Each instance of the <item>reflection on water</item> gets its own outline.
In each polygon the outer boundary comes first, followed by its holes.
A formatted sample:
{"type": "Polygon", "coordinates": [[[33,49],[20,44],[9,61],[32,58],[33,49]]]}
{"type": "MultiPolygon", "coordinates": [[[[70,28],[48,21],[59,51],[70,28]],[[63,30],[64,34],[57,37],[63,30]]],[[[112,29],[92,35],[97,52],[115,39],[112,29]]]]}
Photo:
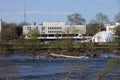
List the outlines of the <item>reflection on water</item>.
{"type": "MultiPolygon", "coordinates": [[[[97,78],[96,74],[104,68],[107,62],[110,58],[97,58],[79,59],[74,59],[60,58],[56,58],[38,59],[36,57],[36,55],[35,55],[18,54],[14,55],[6,56],[1,56],[0,59],[0,80],[5,78],[6,77],[11,77],[12,79],[13,80],[66,80],[64,79],[68,76],[68,79],[71,80],[97,80],[97,78]],[[71,75],[68,75],[69,73],[71,75]]],[[[117,79],[120,75],[120,69],[115,69],[115,70],[106,76],[104,80],[117,80],[117,79]]],[[[119,57],[118,60],[120,61],[119,57]]]]}

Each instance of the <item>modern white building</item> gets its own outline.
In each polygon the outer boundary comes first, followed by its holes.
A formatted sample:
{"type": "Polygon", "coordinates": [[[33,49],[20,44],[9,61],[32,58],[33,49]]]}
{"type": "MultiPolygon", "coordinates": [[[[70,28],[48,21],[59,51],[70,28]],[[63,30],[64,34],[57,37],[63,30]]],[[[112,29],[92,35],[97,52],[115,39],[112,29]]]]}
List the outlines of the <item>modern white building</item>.
{"type": "Polygon", "coordinates": [[[23,26],[23,34],[27,37],[28,37],[29,33],[30,30],[37,29],[41,35],[47,35],[48,38],[50,34],[50,36],[53,35],[53,38],[55,34],[60,34],[58,35],[67,34],[76,34],[81,35],[86,34],[86,25],[66,25],[65,22],[43,22],[43,24],[41,25],[36,25],[35,23],[32,25],[27,25],[23,26]]]}
{"type": "Polygon", "coordinates": [[[106,31],[108,32],[112,32],[110,33],[115,34],[115,29],[119,24],[120,26],[120,23],[118,22],[114,24],[107,24],[105,25],[106,27],[106,31]]]}

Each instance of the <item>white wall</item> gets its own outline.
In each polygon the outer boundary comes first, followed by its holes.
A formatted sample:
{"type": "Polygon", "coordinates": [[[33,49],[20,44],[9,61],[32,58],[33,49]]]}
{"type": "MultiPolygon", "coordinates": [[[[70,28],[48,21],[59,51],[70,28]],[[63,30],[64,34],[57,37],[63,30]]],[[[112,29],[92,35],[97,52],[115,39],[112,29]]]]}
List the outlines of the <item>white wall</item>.
{"type": "Polygon", "coordinates": [[[112,32],[110,33],[115,34],[115,29],[119,24],[120,26],[120,23],[117,23],[113,25],[108,24],[107,26],[106,24],[106,31],[108,32],[112,32]]]}
{"type": "Polygon", "coordinates": [[[42,27],[43,28],[44,26],[44,33],[42,34],[59,34],[57,33],[62,34],[63,33],[67,34],[69,29],[69,34],[72,34],[73,32],[76,33],[74,32],[82,34],[86,34],[86,25],[65,25],[65,22],[43,22],[43,25],[29,25],[23,26],[23,34],[27,34],[29,32],[28,28],[34,29],[34,28],[38,27],[38,29],[40,33],[40,35],[43,31],[42,27]]]}

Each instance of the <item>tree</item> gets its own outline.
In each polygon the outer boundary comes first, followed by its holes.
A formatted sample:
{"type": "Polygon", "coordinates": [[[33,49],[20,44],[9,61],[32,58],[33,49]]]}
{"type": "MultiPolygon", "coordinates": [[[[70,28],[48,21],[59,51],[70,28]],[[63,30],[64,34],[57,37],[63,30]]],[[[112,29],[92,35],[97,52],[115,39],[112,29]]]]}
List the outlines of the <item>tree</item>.
{"type": "Polygon", "coordinates": [[[31,39],[34,39],[35,37],[35,39],[39,37],[40,35],[38,30],[37,29],[33,29],[31,30],[30,30],[28,34],[31,39]]]}
{"type": "Polygon", "coordinates": [[[56,46],[60,48],[60,47],[66,49],[64,50],[68,51],[72,50],[73,46],[73,40],[74,42],[72,35],[71,37],[72,33],[70,31],[70,27],[68,27],[64,30],[66,31],[62,33],[62,35],[63,39],[59,40],[56,42],[56,46]]]}
{"type": "Polygon", "coordinates": [[[115,15],[114,19],[116,22],[120,22],[120,13],[119,11],[117,15],[115,15]]]}
{"type": "Polygon", "coordinates": [[[85,24],[86,20],[82,17],[82,15],[78,13],[75,13],[67,16],[67,21],[68,19],[69,24],[74,25],[80,25],[85,24]]]}
{"type": "Polygon", "coordinates": [[[91,19],[91,23],[98,23],[100,25],[105,26],[103,25],[109,23],[109,18],[107,17],[108,16],[102,13],[98,13],[97,15],[96,13],[96,18],[92,20],[91,19]]]}
{"type": "Polygon", "coordinates": [[[3,24],[2,33],[1,31],[1,36],[2,40],[7,41],[11,40],[16,39],[16,24],[14,23],[9,23],[9,24],[4,22],[3,24]]]}
{"type": "Polygon", "coordinates": [[[37,29],[33,29],[31,30],[30,30],[28,34],[29,38],[29,41],[31,45],[30,46],[30,47],[34,48],[39,46],[39,41],[38,37],[40,37],[39,31],[37,29]]]}
{"type": "Polygon", "coordinates": [[[116,40],[116,41],[119,45],[120,47],[120,25],[118,25],[115,29],[115,33],[117,36],[115,40],[116,40]]]}
{"type": "Polygon", "coordinates": [[[23,34],[23,30],[22,27],[24,26],[17,25],[16,28],[16,33],[17,37],[19,37],[23,34]]]}
{"type": "Polygon", "coordinates": [[[101,24],[105,24],[109,22],[109,20],[107,16],[102,13],[98,13],[97,15],[96,13],[96,18],[97,22],[101,24]]]}
{"type": "Polygon", "coordinates": [[[59,45],[59,49],[60,47],[64,49],[68,52],[70,53],[72,50],[74,44],[73,43],[73,39],[67,38],[57,41],[57,48],[59,45]]]}
{"type": "Polygon", "coordinates": [[[91,21],[87,26],[87,35],[93,36],[94,35],[98,32],[101,31],[105,30],[105,28],[104,24],[110,23],[109,22],[109,20],[107,16],[102,13],[98,13],[97,15],[96,13],[96,18],[91,20],[91,21]]]}
{"type": "Polygon", "coordinates": [[[120,25],[118,25],[115,29],[115,34],[119,36],[120,36],[120,25]]]}
{"type": "Polygon", "coordinates": [[[4,38],[5,40],[5,36],[9,41],[10,38],[14,39],[20,37],[22,34],[22,29],[23,25],[26,25],[28,23],[22,23],[18,24],[14,23],[9,23],[3,22],[2,25],[3,23],[2,31],[3,32],[1,32],[3,36],[2,35],[2,40],[4,38]],[[8,38],[8,36],[9,36],[9,37],[8,38]]]}
{"type": "Polygon", "coordinates": [[[91,23],[87,25],[86,30],[88,36],[92,36],[99,32],[100,30],[101,32],[102,26],[97,23],[93,23],[95,24],[91,23]]]}
{"type": "Polygon", "coordinates": [[[24,25],[29,25],[29,23],[22,22],[17,25],[16,26],[16,31],[17,37],[21,37],[23,34],[23,29],[22,29],[24,25]]]}

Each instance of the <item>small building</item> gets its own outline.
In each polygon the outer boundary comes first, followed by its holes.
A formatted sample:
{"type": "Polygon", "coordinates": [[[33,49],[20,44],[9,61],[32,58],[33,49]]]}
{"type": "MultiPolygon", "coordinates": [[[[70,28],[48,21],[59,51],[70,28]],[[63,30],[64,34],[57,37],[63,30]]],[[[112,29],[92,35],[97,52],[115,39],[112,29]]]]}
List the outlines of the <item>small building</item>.
{"type": "Polygon", "coordinates": [[[108,32],[112,32],[110,33],[115,34],[115,29],[119,24],[120,26],[120,23],[119,22],[115,23],[107,24],[105,25],[107,33],[108,32]]]}

